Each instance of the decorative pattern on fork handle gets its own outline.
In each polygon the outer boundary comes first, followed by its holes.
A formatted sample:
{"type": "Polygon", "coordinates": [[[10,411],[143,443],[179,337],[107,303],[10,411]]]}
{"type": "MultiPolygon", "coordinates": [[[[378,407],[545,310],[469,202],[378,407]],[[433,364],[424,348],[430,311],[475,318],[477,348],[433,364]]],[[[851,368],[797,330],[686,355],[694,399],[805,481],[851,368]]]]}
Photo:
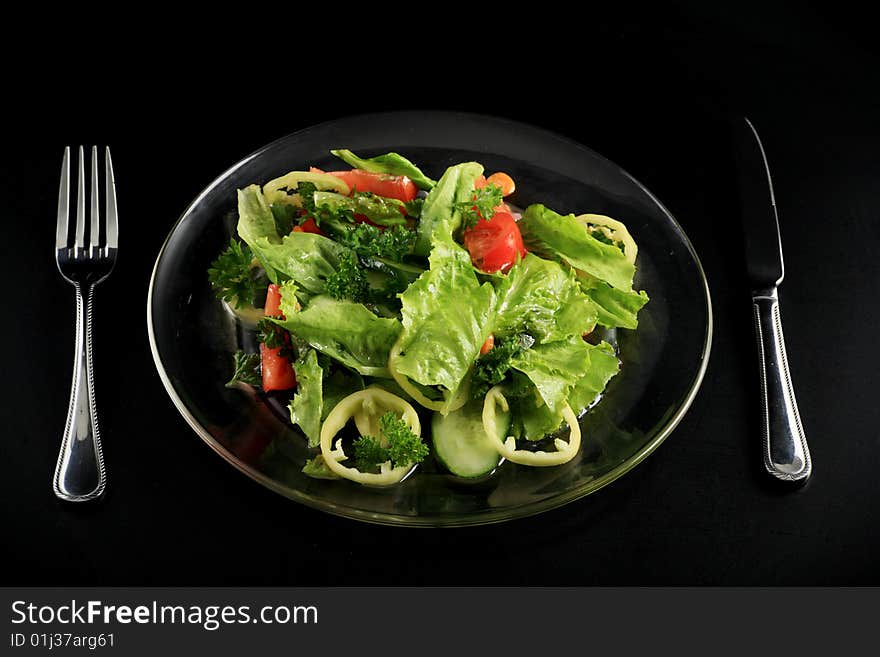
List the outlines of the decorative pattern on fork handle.
{"type": "Polygon", "coordinates": [[[62,167],[56,235],[56,263],[62,276],[75,287],[76,295],[76,335],[72,383],[67,418],[53,480],[53,489],[56,496],[67,501],[78,502],[98,499],[104,494],[107,481],[98,423],[94,389],[92,343],[92,310],[95,287],[111,273],[116,261],[118,229],[114,178],[109,148],[105,151],[106,227],[102,246],[99,214],[97,148],[92,148],[89,246],[85,244],[85,207],[84,156],[80,146],[79,161],[77,215],[73,243],[68,239],[69,227],[70,148],[65,149],[62,167]]]}
{"type": "Polygon", "coordinates": [[[106,474],[94,396],[92,346],[92,301],[94,290],[92,286],[82,287],[76,284],[76,345],[70,401],[65,429],[53,480],[53,488],[57,497],[69,501],[85,501],[100,498],[106,489],[106,474]]]}

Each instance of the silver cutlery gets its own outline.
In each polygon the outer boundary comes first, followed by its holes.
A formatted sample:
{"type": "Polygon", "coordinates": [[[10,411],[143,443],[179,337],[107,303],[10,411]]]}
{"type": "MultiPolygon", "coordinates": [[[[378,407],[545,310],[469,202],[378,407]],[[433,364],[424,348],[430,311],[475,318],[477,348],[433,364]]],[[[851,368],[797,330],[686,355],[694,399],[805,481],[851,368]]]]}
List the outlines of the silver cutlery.
{"type": "Polygon", "coordinates": [[[86,217],[85,160],[82,146],[78,150],[79,160],[76,203],[76,221],[73,235],[69,236],[70,182],[70,147],[64,150],[61,174],[56,232],[56,264],[63,278],[74,286],[76,297],[76,334],[72,384],[67,418],[53,480],[55,495],[63,500],[79,502],[100,498],[106,489],[106,471],[103,458],[94,392],[92,338],[92,312],[95,287],[110,274],[115,264],[117,253],[118,228],[115,184],[109,147],[105,151],[104,179],[106,220],[102,227],[99,206],[98,151],[92,146],[89,227],[86,235],[86,217]]]}
{"type": "Polygon", "coordinates": [[[772,476],[785,481],[805,481],[811,474],[812,466],[809,449],[799,413],[788,365],[780,312],[778,288],[784,277],[784,267],[776,204],[767,159],[757,131],[747,118],[736,125],[735,144],[748,278],[751,286],[755,327],[759,359],[762,410],[763,456],[765,468],[772,476]]]}

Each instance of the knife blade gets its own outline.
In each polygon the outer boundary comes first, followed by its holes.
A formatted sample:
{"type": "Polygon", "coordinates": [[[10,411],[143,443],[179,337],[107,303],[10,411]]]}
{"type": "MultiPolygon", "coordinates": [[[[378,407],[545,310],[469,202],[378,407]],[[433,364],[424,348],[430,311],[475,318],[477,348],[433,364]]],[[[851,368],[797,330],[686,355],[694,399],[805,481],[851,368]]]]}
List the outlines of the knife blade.
{"type": "Polygon", "coordinates": [[[764,466],[769,474],[780,480],[803,482],[812,474],[812,463],[795,396],[793,383],[790,375],[780,313],[778,288],[784,277],[784,266],[778,217],[768,161],[758,133],[751,121],[744,117],[735,127],[734,140],[738,177],[740,207],[745,248],[746,271],[751,289],[760,374],[762,441],[764,466]]]}

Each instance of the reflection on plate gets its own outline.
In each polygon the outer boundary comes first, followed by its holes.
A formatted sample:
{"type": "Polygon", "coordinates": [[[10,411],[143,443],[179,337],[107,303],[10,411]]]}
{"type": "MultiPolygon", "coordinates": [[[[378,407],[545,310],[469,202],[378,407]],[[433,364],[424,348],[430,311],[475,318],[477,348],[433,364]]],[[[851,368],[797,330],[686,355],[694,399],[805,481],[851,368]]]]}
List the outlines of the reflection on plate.
{"type": "Polygon", "coordinates": [[[322,124],[280,139],[231,167],[197,197],[172,229],[156,261],[148,302],[148,327],[155,364],[173,402],[197,434],[222,457],[249,476],[281,494],[323,511],[367,521],[411,526],[452,526],[496,522],[541,512],[581,498],[620,477],[654,451],[680,421],[697,392],[706,368],[711,342],[712,322],[708,288],[700,262],[685,234],[656,198],[616,165],[584,147],[549,132],[515,122],[477,115],[440,112],[398,112],[354,117],[322,124]],[[363,487],[348,481],[313,480],[300,471],[310,455],[304,436],[286,420],[286,398],[227,389],[232,353],[253,337],[214,297],[205,274],[210,263],[235,232],[236,189],[312,165],[328,169],[334,160],[328,150],[345,146],[364,156],[391,151],[404,153],[430,175],[438,175],[452,163],[476,159],[490,171],[508,171],[517,182],[516,203],[522,206],[538,201],[562,213],[599,213],[623,220],[639,246],[635,288],[647,290],[652,300],[641,312],[637,331],[619,330],[615,336],[623,364],[620,374],[611,380],[602,401],[580,419],[584,440],[578,457],[563,466],[535,469],[504,462],[490,477],[467,483],[452,477],[429,460],[399,486],[383,489],[363,487]]]}

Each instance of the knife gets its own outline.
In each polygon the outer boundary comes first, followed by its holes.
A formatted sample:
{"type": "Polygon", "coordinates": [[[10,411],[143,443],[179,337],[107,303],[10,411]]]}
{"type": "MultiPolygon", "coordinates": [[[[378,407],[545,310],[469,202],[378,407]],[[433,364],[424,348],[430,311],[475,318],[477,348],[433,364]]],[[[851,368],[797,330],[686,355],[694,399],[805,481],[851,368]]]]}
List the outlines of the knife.
{"type": "Polygon", "coordinates": [[[746,268],[751,288],[759,361],[762,404],[763,460],[768,473],[780,480],[803,482],[810,476],[812,468],[810,455],[799,413],[788,365],[779,306],[778,288],[784,278],[784,268],[781,241],[773,187],[765,153],[756,129],[746,117],[735,125],[734,139],[745,244],[746,268]]]}

